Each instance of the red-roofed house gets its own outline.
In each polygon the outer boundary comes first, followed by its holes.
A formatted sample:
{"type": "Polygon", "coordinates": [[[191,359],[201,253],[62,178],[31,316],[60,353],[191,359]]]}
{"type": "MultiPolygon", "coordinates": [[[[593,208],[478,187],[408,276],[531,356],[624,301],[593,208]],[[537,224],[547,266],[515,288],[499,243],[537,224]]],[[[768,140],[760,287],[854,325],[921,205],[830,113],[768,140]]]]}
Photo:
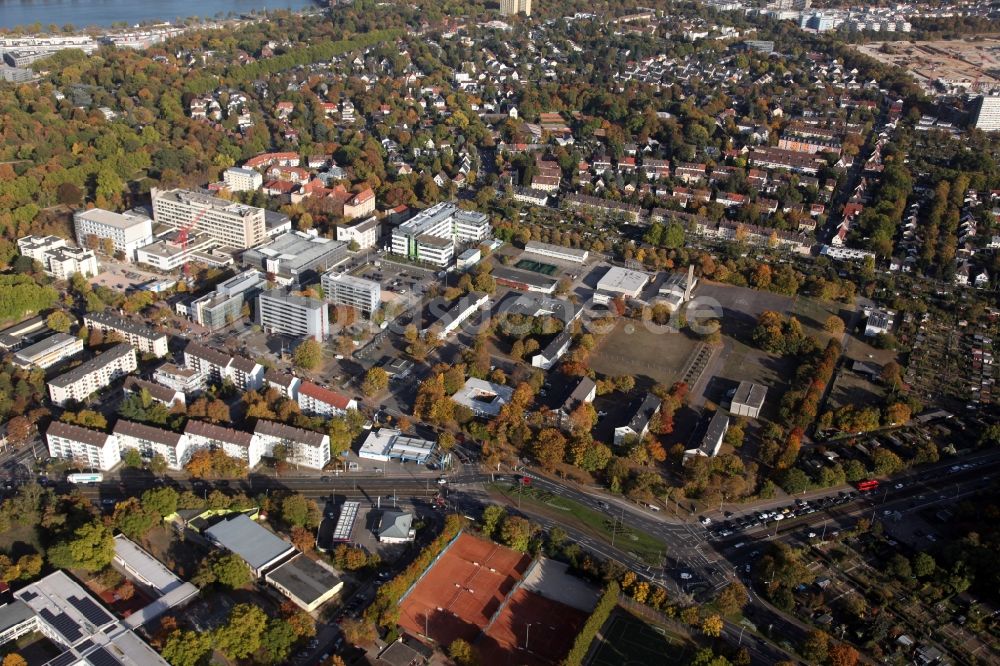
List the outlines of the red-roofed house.
{"type": "Polygon", "coordinates": [[[357,409],[357,403],[354,399],[327,388],[320,386],[308,381],[302,381],[298,388],[298,403],[301,410],[305,413],[323,416],[335,416],[344,414],[348,409],[357,409]]]}

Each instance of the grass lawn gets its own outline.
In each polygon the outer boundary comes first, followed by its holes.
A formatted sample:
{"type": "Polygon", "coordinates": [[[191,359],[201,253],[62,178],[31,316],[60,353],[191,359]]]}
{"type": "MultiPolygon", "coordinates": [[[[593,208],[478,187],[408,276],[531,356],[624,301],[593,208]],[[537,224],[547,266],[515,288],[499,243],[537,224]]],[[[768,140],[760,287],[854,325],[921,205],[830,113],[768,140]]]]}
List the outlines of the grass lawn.
{"type": "MultiPolygon", "coordinates": [[[[574,519],[567,522],[576,523],[578,528],[589,532],[610,544],[612,540],[612,529],[615,533],[614,540],[615,547],[631,552],[637,557],[651,564],[659,564],[664,547],[663,543],[655,537],[647,533],[629,528],[616,521],[612,517],[589,508],[571,499],[560,497],[546,491],[528,487],[521,490],[520,505],[536,510],[540,513],[554,516],[559,515],[562,520],[567,514],[574,519]]],[[[488,484],[490,489],[502,495],[516,506],[519,492],[515,487],[498,484],[488,484]]]]}
{"type": "Polygon", "coordinates": [[[36,531],[34,525],[19,525],[15,524],[8,530],[0,534],[0,551],[7,553],[16,559],[17,557],[34,552],[40,553],[44,552],[38,540],[36,531]]]}
{"type": "Polygon", "coordinates": [[[598,644],[586,666],[650,666],[654,664],[686,664],[689,650],[686,641],[662,627],[651,624],[619,608],[612,615],[601,634],[598,644]]]}

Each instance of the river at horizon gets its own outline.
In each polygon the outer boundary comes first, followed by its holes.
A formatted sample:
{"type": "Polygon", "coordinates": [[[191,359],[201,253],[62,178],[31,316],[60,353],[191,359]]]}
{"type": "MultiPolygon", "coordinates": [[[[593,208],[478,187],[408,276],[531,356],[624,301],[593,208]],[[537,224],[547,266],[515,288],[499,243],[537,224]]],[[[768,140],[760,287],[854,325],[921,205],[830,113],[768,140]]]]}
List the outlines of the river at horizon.
{"type": "Polygon", "coordinates": [[[318,6],[313,0],[174,0],[170,2],[152,2],[148,0],[0,0],[0,28],[26,27],[39,22],[44,32],[51,23],[61,27],[70,23],[78,30],[91,26],[110,27],[113,23],[124,22],[131,26],[141,22],[170,22],[196,16],[202,18],[226,17],[230,12],[235,16],[253,11],[290,9],[299,10],[318,6]]]}

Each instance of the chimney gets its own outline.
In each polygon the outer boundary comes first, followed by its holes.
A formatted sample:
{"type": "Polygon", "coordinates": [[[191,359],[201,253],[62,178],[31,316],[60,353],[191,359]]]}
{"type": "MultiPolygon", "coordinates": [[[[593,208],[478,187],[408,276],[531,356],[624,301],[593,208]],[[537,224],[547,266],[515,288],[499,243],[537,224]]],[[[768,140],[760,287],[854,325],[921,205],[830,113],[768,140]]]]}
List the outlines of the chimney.
{"type": "Polygon", "coordinates": [[[694,267],[693,263],[689,265],[686,287],[685,286],[684,301],[686,302],[690,300],[693,287],[694,279],[694,267]]]}

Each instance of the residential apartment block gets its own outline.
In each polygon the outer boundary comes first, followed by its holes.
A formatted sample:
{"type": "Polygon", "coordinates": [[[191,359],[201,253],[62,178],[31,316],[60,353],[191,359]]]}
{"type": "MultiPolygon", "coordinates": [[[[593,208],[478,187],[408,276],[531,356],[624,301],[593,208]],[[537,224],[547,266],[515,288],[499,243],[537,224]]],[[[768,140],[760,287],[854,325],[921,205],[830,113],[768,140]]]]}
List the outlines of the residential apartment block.
{"type": "Polygon", "coordinates": [[[292,464],[300,465],[314,469],[323,469],[331,460],[329,436],[325,434],[293,427],[280,423],[261,419],[257,422],[254,433],[254,438],[260,442],[262,447],[262,454],[266,456],[273,456],[275,446],[280,444],[286,446],[287,461],[292,464]]]}
{"type": "Polygon", "coordinates": [[[1000,131],[1000,95],[993,95],[980,97],[973,124],[976,128],[986,132],[1000,131]]]}
{"type": "Polygon", "coordinates": [[[243,167],[230,167],[223,174],[223,180],[227,189],[233,192],[238,192],[257,191],[263,184],[263,176],[256,170],[243,167]]]}
{"type": "Polygon", "coordinates": [[[65,280],[77,272],[85,277],[90,277],[98,274],[99,270],[95,253],[91,250],[84,249],[70,246],[65,239],[54,236],[28,236],[18,239],[17,243],[20,254],[33,259],[41,264],[46,273],[57,279],[65,280]]]}
{"type": "Polygon", "coordinates": [[[373,216],[357,222],[336,227],[336,237],[338,241],[342,241],[348,243],[355,242],[359,249],[366,249],[374,247],[378,241],[379,236],[380,224],[378,218],[373,216]]]}
{"type": "Polygon", "coordinates": [[[83,352],[83,341],[76,337],[62,333],[57,333],[20,350],[13,356],[13,362],[23,368],[38,367],[44,369],[51,367],[66,359],[83,352]]]}
{"type": "Polygon", "coordinates": [[[150,327],[127,318],[107,312],[96,312],[84,314],[84,325],[91,330],[99,330],[103,333],[113,332],[119,335],[127,342],[143,353],[152,354],[158,357],[166,356],[168,352],[168,336],[150,327]]]}
{"type": "Polygon", "coordinates": [[[192,450],[205,449],[220,449],[228,456],[242,460],[247,464],[248,469],[253,469],[260,461],[263,450],[263,443],[256,439],[252,433],[237,430],[201,421],[189,420],[186,425],[184,433],[192,450]]]}
{"type": "Polygon", "coordinates": [[[141,454],[143,458],[148,460],[157,455],[162,456],[166,461],[169,468],[175,470],[180,470],[189,459],[192,452],[188,438],[184,435],[152,426],[134,422],[119,418],[113,429],[113,433],[117,437],[120,448],[123,452],[127,449],[135,449],[141,454]]]}
{"type": "Polygon", "coordinates": [[[63,374],[48,381],[49,398],[56,405],[63,406],[70,400],[82,401],[95,392],[107,386],[117,379],[137,370],[137,361],[135,349],[127,343],[121,343],[63,374]]]}
{"type": "Polygon", "coordinates": [[[350,306],[365,316],[370,317],[373,312],[377,310],[381,302],[381,287],[379,282],[352,276],[346,273],[338,273],[331,271],[322,276],[321,283],[326,300],[335,305],[350,306]]]}
{"type": "Polygon", "coordinates": [[[276,333],[299,337],[308,337],[321,342],[329,335],[329,324],[328,305],[323,301],[292,294],[286,291],[277,289],[259,293],[257,303],[257,321],[267,333],[276,333]]]}
{"type": "Polygon", "coordinates": [[[133,212],[119,213],[96,208],[88,210],[79,210],[74,213],[74,224],[77,243],[82,247],[96,250],[100,248],[104,239],[110,241],[115,252],[121,252],[130,261],[134,260],[137,249],[153,242],[152,221],[148,216],[133,212]]]}
{"type": "Polygon", "coordinates": [[[263,386],[265,369],[259,363],[241,356],[233,356],[204,346],[193,341],[188,343],[184,353],[185,367],[216,383],[221,383],[226,380],[230,381],[242,392],[259,389],[263,386]]]}
{"type": "Polygon", "coordinates": [[[297,385],[296,399],[303,413],[326,417],[342,415],[348,410],[357,408],[357,401],[354,399],[332,390],[307,381],[302,381],[297,385]]]}
{"type": "Polygon", "coordinates": [[[514,15],[519,13],[523,13],[527,16],[531,16],[531,4],[532,0],[500,0],[500,13],[503,15],[514,15]]]}
{"type": "Polygon", "coordinates": [[[74,461],[84,466],[106,471],[110,470],[120,462],[120,449],[118,441],[114,435],[54,420],[49,426],[45,433],[49,454],[53,458],[74,461]]]}
{"type": "Polygon", "coordinates": [[[155,221],[177,229],[191,229],[204,232],[214,240],[223,245],[241,249],[256,247],[266,240],[264,209],[232,202],[203,193],[178,189],[165,191],[154,187],[151,191],[155,221]]]}

